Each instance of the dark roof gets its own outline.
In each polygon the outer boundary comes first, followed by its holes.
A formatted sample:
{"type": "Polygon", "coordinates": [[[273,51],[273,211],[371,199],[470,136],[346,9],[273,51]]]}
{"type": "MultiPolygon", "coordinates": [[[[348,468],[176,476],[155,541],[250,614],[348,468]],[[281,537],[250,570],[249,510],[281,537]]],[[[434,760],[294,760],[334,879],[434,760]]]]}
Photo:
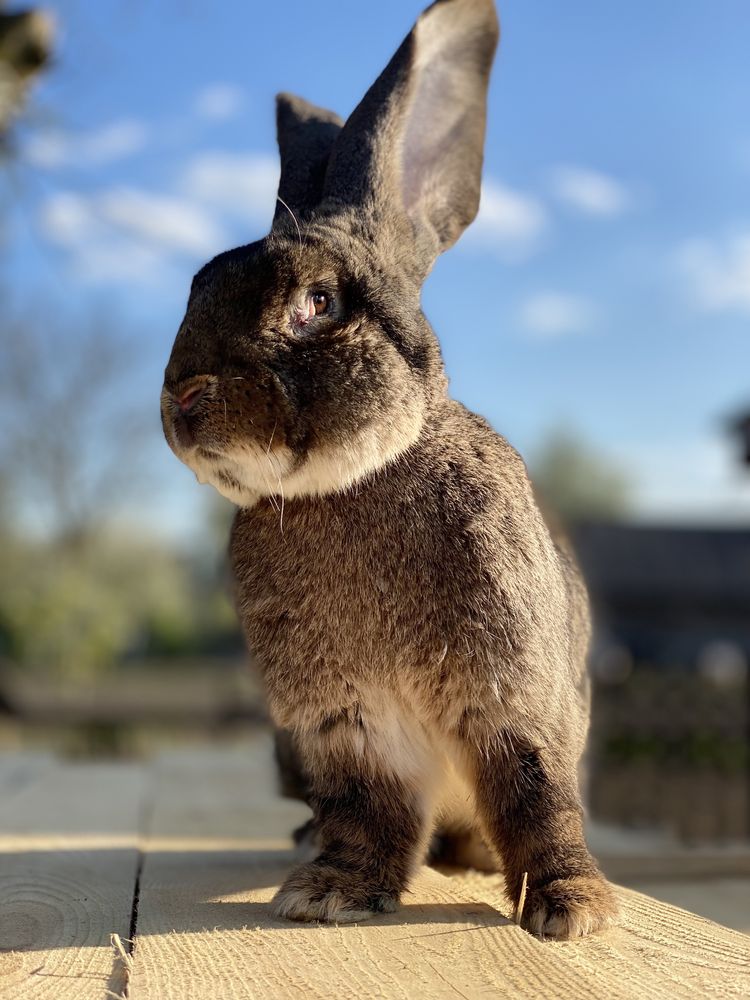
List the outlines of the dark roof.
{"type": "Polygon", "coordinates": [[[593,593],[607,599],[685,600],[712,604],[727,602],[735,606],[746,604],[750,624],[750,529],[702,529],[598,523],[578,524],[571,532],[582,568],[593,593]]]}

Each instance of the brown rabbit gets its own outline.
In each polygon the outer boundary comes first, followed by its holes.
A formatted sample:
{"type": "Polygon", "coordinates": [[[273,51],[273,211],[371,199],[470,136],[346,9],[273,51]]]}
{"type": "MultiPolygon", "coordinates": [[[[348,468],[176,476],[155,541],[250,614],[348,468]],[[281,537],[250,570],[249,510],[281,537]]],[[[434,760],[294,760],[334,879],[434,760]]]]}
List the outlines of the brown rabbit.
{"type": "Polygon", "coordinates": [[[278,98],[278,133],[282,167],[277,215],[266,239],[219,255],[197,274],[165,375],[162,409],[166,437],[179,459],[239,506],[230,542],[238,609],[250,647],[262,666],[273,721],[292,735],[310,793],[320,854],[291,872],[273,902],[276,915],[301,920],[358,921],[395,908],[438,823],[449,829],[478,828],[503,865],[509,898],[515,903],[528,872],[524,925],[540,935],[567,938],[602,928],[615,914],[614,896],[584,844],[577,769],[589,721],[585,670],[588,624],[585,590],[568,555],[553,541],[535,503],[524,462],[486,422],[449,397],[439,345],[420,308],[420,287],[438,254],[452,245],[475,216],[479,202],[487,85],[499,30],[492,0],[440,0],[427,9],[347,122],[289,95],[278,98]]]}

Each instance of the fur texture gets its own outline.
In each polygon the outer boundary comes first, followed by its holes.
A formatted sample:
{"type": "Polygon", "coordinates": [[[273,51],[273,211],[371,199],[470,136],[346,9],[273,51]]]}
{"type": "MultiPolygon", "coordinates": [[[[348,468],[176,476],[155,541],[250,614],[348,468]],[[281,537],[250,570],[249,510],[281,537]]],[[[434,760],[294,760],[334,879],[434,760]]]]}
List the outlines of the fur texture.
{"type": "Polygon", "coordinates": [[[576,772],[588,725],[588,693],[584,666],[589,629],[585,592],[572,559],[552,538],[536,505],[522,459],[484,420],[449,398],[439,345],[420,308],[420,285],[438,252],[451,245],[477,212],[487,83],[498,32],[492,0],[440,0],[427,10],[347,123],[288,95],[280,98],[278,120],[284,201],[268,238],[221,255],[198,272],[165,376],[162,411],[166,436],[177,456],[239,506],[230,542],[237,604],[249,646],[262,666],[271,713],[277,726],[286,790],[308,798],[315,816],[303,838],[319,852],[289,876],[273,904],[278,915],[295,919],[353,921],[393,909],[438,828],[453,836],[482,838],[503,866],[513,903],[528,872],[525,924],[536,934],[565,938],[602,928],[616,913],[612,894],[585,847],[576,772]]]}

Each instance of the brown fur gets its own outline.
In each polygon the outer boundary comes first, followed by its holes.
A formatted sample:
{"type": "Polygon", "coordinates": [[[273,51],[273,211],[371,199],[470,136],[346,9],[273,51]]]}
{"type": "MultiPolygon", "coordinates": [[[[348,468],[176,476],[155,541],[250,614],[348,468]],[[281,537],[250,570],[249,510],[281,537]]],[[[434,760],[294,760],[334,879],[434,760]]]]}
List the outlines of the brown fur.
{"type": "Polygon", "coordinates": [[[571,937],[604,926],[615,913],[613,897],[584,844],[576,772],[588,726],[585,662],[588,628],[585,591],[570,556],[553,541],[535,503],[523,461],[486,422],[449,398],[439,346],[419,307],[419,287],[437,252],[451,244],[477,211],[487,77],[497,32],[491,0],[441,0],[427,11],[347,124],[288,96],[280,100],[281,189],[293,200],[264,241],[219,256],[198,274],[165,377],[162,408],[166,436],[181,460],[239,505],[231,543],[238,609],[250,647],[262,666],[273,721],[291,735],[279,740],[289,790],[306,796],[314,808],[313,835],[321,854],[291,873],[274,902],[277,914],[297,919],[357,920],[394,907],[437,827],[462,834],[479,830],[504,865],[509,896],[516,902],[525,871],[529,874],[524,924],[540,935],[571,937]],[[328,295],[329,311],[300,325],[315,290],[328,295]],[[184,414],[178,401],[193,387],[204,392],[184,414]],[[297,162],[308,146],[315,155],[305,170],[297,162]],[[426,133],[422,119],[438,123],[426,133]]]}

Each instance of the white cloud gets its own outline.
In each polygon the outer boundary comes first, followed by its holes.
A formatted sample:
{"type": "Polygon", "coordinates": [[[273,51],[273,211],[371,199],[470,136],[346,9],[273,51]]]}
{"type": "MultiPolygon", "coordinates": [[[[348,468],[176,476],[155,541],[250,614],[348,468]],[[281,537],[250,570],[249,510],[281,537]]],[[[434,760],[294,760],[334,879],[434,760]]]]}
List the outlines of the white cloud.
{"type": "Polygon", "coordinates": [[[233,216],[256,225],[269,225],[273,215],[279,178],[279,166],[277,157],[260,153],[241,153],[209,152],[197,155],[188,165],[183,175],[181,187],[186,196],[223,210],[233,216]]]}
{"type": "Polygon", "coordinates": [[[91,236],[96,224],[89,202],[85,197],[71,192],[60,192],[47,199],[42,206],[40,216],[40,223],[43,233],[54,242],[66,246],[73,246],[91,236]]]}
{"type": "Polygon", "coordinates": [[[140,191],[135,189],[116,188],[101,193],[95,198],[94,209],[104,221],[148,244],[159,246],[196,256],[213,254],[224,248],[226,240],[221,228],[203,208],[185,199],[140,191]]]}
{"type": "Polygon", "coordinates": [[[176,194],[162,194],[129,187],[112,187],[84,194],[61,190],[43,201],[38,219],[43,236],[68,251],[74,272],[86,281],[152,282],[170,268],[180,272],[185,262],[196,264],[231,245],[234,229],[267,228],[273,215],[279,170],[276,158],[267,154],[212,152],[198,154],[186,164],[176,182],[176,194]]]}
{"type": "Polygon", "coordinates": [[[547,227],[547,217],[543,205],[533,197],[510,188],[494,180],[486,180],[483,185],[478,216],[467,232],[466,244],[473,242],[494,250],[506,259],[517,260],[527,257],[537,246],[547,227]]]}
{"type": "Polygon", "coordinates": [[[100,130],[84,133],[72,133],[59,130],[46,130],[35,135],[27,142],[26,153],[29,160],[36,165],[50,169],[72,166],[80,168],[102,165],[138,153],[145,145],[149,133],[144,123],[133,119],[126,119],[103,126],[100,130]]]}
{"type": "Polygon", "coordinates": [[[227,240],[220,226],[200,207],[185,200],[132,189],[114,188],[87,195],[61,191],[45,200],[40,213],[40,226],[45,236],[68,251],[75,274],[87,281],[153,281],[181,257],[197,262],[225,248],[227,240]]]}
{"type": "Polygon", "coordinates": [[[590,327],[594,319],[595,311],[591,304],[581,297],[553,292],[542,292],[531,297],[522,303],[519,313],[522,325],[531,333],[540,338],[550,338],[584,332],[590,327]]]}
{"type": "Polygon", "coordinates": [[[696,239],[688,242],[681,247],[677,256],[679,266],[690,284],[690,292],[702,307],[710,311],[735,311],[750,314],[750,230],[721,241],[713,241],[705,239],[696,239]]]}
{"type": "Polygon", "coordinates": [[[75,275],[85,282],[152,283],[163,278],[164,268],[168,261],[168,256],[163,248],[149,247],[105,225],[98,215],[91,199],[69,192],[62,192],[51,197],[43,204],[40,215],[40,226],[45,236],[68,252],[71,267],[75,275]]]}
{"type": "Polygon", "coordinates": [[[553,192],[559,200],[587,215],[608,218],[620,215],[630,207],[631,197],[624,185],[613,178],[591,169],[572,166],[557,166],[551,173],[553,192]]]}
{"type": "Polygon", "coordinates": [[[172,279],[174,263],[162,250],[145,246],[127,238],[114,237],[101,242],[80,245],[71,252],[70,261],[73,272],[81,281],[91,284],[106,284],[155,286],[163,289],[172,279]]]}
{"type": "Polygon", "coordinates": [[[243,91],[235,85],[224,83],[214,83],[203,88],[196,96],[194,104],[194,111],[200,117],[210,120],[221,121],[236,117],[240,112],[244,99],[243,91]]]}

